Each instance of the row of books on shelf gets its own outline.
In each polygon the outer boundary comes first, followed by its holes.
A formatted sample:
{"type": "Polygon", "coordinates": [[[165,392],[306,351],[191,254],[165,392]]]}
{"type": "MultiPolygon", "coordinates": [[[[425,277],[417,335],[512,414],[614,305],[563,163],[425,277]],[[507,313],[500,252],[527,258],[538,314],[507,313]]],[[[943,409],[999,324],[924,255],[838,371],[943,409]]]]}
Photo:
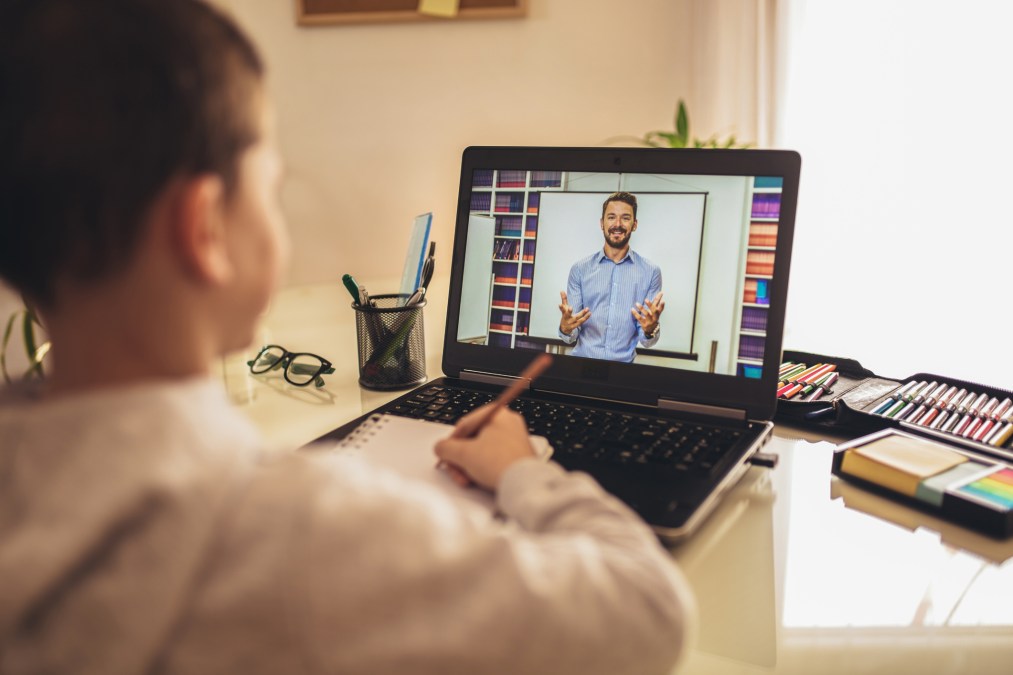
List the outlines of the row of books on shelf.
{"type": "Polygon", "coordinates": [[[763,251],[751,250],[747,252],[746,265],[746,274],[772,276],[774,265],[775,253],[771,251],[763,251]]]}
{"type": "Polygon", "coordinates": [[[765,279],[746,279],[744,285],[743,302],[746,303],[761,305],[769,305],[769,281],[765,279]]]}
{"type": "Polygon", "coordinates": [[[473,184],[477,187],[522,188],[528,187],[535,188],[562,188],[562,171],[533,171],[529,172],[521,170],[500,170],[495,173],[495,179],[492,170],[483,170],[475,172],[473,184]]]}
{"type": "MultiPolygon", "coordinates": [[[[525,210],[521,208],[516,208],[515,205],[508,204],[504,205],[497,204],[495,208],[492,211],[497,214],[514,213],[525,213],[531,215],[538,215],[538,207],[530,207],[525,210]]],[[[488,209],[472,209],[472,211],[488,211],[488,209]]]]}
{"type": "Polygon", "coordinates": [[[761,331],[765,331],[767,326],[768,310],[763,308],[746,306],[748,307],[743,307],[741,326],[741,330],[761,331]]]}
{"type": "Polygon", "coordinates": [[[512,332],[521,335],[526,335],[528,330],[525,320],[524,322],[518,321],[518,324],[515,329],[513,324],[509,322],[498,322],[494,321],[490,323],[490,329],[495,331],[512,332]]]}
{"type": "Polygon", "coordinates": [[[752,209],[752,217],[757,218],[778,218],[780,213],[781,197],[780,193],[755,193],[753,196],[752,209]]]}
{"type": "Polygon", "coordinates": [[[777,223],[757,222],[751,222],[749,229],[748,246],[775,247],[777,242],[777,223]]]}
{"type": "Polygon", "coordinates": [[[739,357],[758,360],[762,360],[764,353],[764,338],[760,336],[745,335],[741,335],[739,346],[739,357]]]}
{"type": "Polygon", "coordinates": [[[525,204],[524,193],[497,193],[495,200],[495,206],[494,210],[497,212],[508,212],[517,213],[525,211],[525,204]]]}
{"type": "MultiPolygon", "coordinates": [[[[513,192],[503,193],[495,193],[495,202],[493,211],[497,213],[516,213],[537,214],[540,202],[540,193],[534,192],[513,192]]],[[[492,204],[491,193],[475,192],[472,196],[472,211],[488,211],[488,205],[492,204]]]]}
{"type": "Polygon", "coordinates": [[[496,182],[498,187],[525,187],[527,183],[527,172],[522,170],[499,170],[496,182]]]}
{"type": "Polygon", "coordinates": [[[526,262],[533,262],[534,252],[523,246],[522,240],[517,239],[495,240],[494,253],[494,258],[502,260],[522,260],[526,262]]]}

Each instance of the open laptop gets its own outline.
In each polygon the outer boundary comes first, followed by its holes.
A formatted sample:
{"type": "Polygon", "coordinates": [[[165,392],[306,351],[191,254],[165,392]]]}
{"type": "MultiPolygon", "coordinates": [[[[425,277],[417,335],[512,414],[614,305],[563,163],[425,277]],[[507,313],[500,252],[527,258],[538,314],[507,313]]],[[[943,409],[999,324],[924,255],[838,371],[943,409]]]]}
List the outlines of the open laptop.
{"type": "MultiPolygon", "coordinates": [[[[791,151],[622,148],[470,147],[463,154],[442,365],[445,376],[423,385],[374,411],[453,422],[463,413],[491,399],[541,351],[556,354],[551,367],[511,406],[526,416],[531,432],[547,436],[554,447],[554,459],[568,469],[585,471],[637,511],[665,542],[676,542],[693,532],[746,470],[752,456],[769,440],[772,428],[801,158],[791,151]],[[560,334],[560,292],[567,289],[574,263],[604,249],[605,237],[601,224],[604,200],[617,191],[633,193],[637,201],[637,227],[629,239],[631,250],[659,267],[665,306],[653,341],[639,333],[631,362],[572,354],[586,333],[577,333],[577,344],[566,344],[560,334]]],[[[628,306],[605,312],[609,322],[635,321],[628,306]]],[[[356,426],[362,417],[327,435],[338,439],[356,426]]]]}

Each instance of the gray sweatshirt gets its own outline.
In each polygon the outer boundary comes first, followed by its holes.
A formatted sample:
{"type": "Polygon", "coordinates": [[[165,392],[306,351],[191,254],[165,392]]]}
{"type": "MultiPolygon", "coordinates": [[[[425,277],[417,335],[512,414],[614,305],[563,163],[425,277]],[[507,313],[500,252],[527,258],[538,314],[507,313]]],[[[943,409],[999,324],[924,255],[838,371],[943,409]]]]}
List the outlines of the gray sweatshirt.
{"type": "Polygon", "coordinates": [[[518,462],[505,473],[496,501],[507,522],[478,523],[439,490],[358,461],[337,461],[329,453],[266,452],[249,422],[232,408],[218,383],[204,379],[121,388],[49,400],[37,389],[20,387],[0,392],[0,673],[246,673],[459,673],[646,674],[670,672],[683,647],[693,616],[692,597],[670,557],[636,516],[586,477],[534,459],[518,462]]]}

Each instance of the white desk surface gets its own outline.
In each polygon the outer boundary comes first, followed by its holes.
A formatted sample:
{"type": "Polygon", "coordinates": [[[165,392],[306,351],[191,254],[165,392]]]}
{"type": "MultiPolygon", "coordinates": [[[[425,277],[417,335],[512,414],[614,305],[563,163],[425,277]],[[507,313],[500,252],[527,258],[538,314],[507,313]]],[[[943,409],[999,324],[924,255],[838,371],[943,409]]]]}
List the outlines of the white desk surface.
{"type": "MultiPolygon", "coordinates": [[[[971,673],[1013,673],[1013,540],[995,541],[864,491],[830,476],[832,444],[807,431],[779,425],[768,449],[781,457],[775,470],[753,467],[696,535],[671,551],[696,591],[701,620],[696,645],[678,669],[678,673],[971,673]]],[[[265,317],[259,339],[297,351],[317,352],[334,363],[335,371],[322,389],[290,387],[280,376],[249,376],[245,363],[250,354],[236,354],[223,361],[223,377],[235,405],[244,410],[273,445],[296,448],[404,392],[372,392],[359,387],[354,319],[347,292],[337,284],[284,288],[265,317]]],[[[431,302],[425,311],[428,376],[439,377],[445,309],[431,302]]]]}

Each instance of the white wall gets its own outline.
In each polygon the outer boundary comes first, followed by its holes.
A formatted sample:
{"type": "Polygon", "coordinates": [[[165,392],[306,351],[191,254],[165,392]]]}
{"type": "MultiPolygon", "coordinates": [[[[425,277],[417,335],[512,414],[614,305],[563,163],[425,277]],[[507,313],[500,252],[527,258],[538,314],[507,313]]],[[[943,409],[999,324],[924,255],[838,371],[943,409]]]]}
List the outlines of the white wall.
{"type": "MultiPolygon", "coordinates": [[[[420,212],[434,211],[433,239],[443,244],[430,292],[427,324],[442,324],[448,277],[452,222],[456,208],[460,154],[468,144],[596,145],[613,136],[670,128],[675,101],[688,91],[691,25],[688,0],[530,0],[527,18],[298,27],[295,20],[295,0],[212,0],[231,12],[258,44],[268,64],[270,85],[277,112],[281,150],[288,168],[283,198],[293,241],[293,259],[286,283],[335,281],[350,271],[374,293],[393,291],[401,269],[412,218],[420,212]]],[[[0,319],[20,305],[14,295],[0,286],[0,319]]]]}
{"type": "Polygon", "coordinates": [[[453,217],[456,209],[460,156],[465,146],[486,144],[595,145],[612,136],[670,127],[675,102],[688,88],[688,42],[679,37],[689,32],[687,3],[668,0],[530,0],[528,17],[516,19],[297,27],[293,0],[220,0],[258,42],[269,64],[269,82],[277,106],[281,147],[289,169],[283,196],[293,238],[294,254],[289,280],[294,283],[336,280],[347,271],[366,283],[398,277],[412,217],[423,211],[435,211],[433,240],[445,244],[432,291],[434,298],[445,298],[453,217]]]}

